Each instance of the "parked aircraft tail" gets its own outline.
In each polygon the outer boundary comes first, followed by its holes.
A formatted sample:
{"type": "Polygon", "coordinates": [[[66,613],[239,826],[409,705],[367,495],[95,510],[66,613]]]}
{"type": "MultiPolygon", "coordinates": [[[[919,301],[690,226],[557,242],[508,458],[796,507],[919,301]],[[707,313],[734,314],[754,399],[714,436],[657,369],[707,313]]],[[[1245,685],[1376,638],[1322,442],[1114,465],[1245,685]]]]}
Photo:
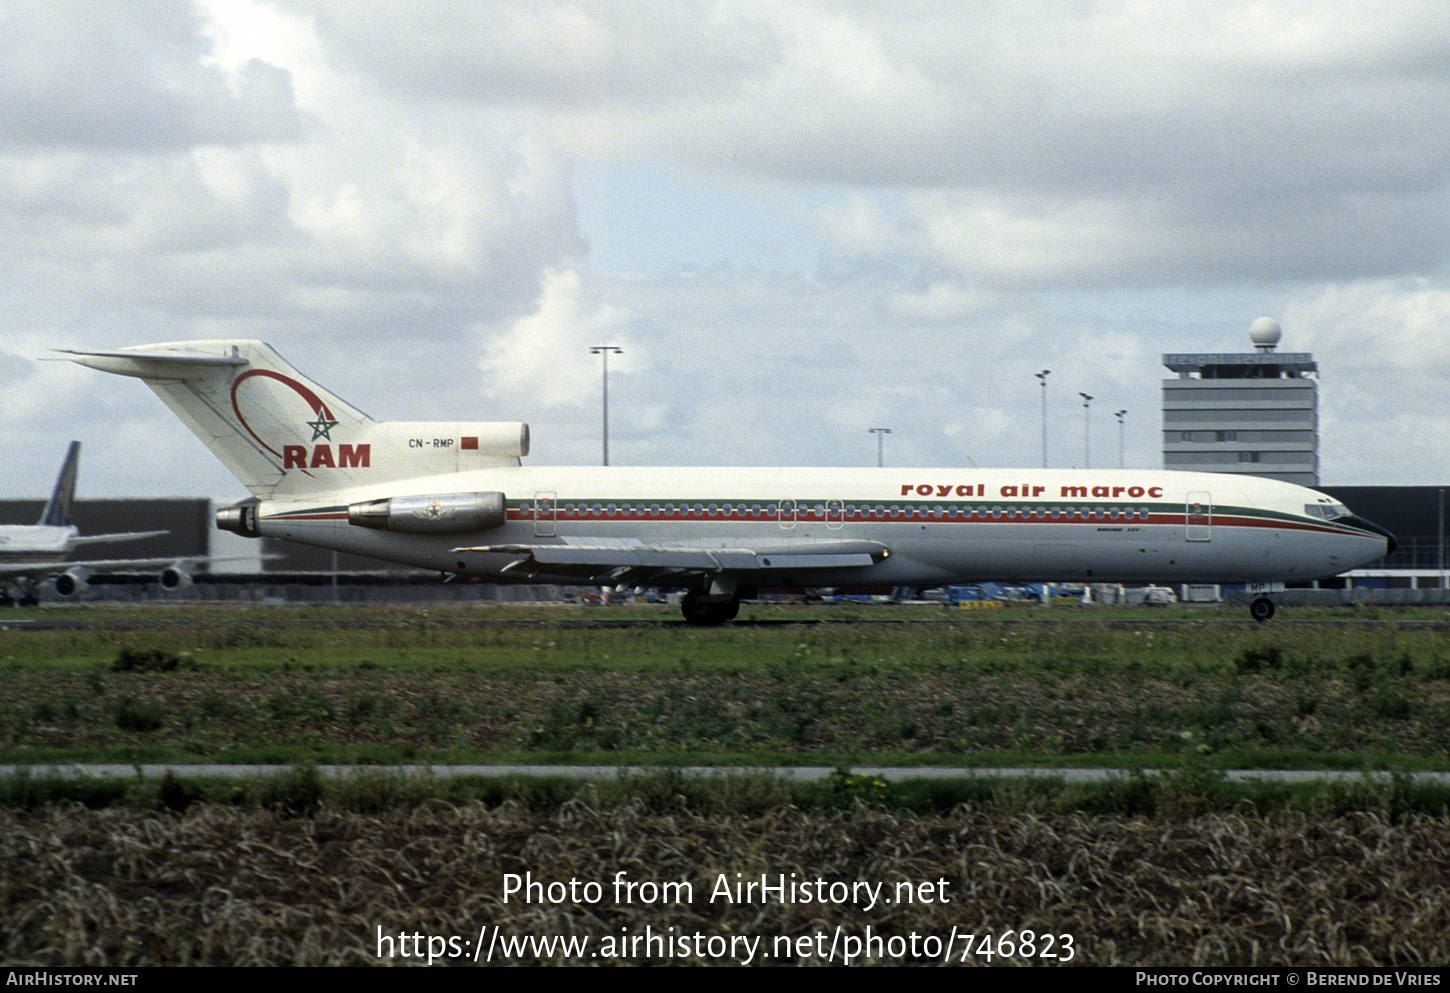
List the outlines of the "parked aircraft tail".
{"type": "Polygon", "coordinates": [[[308,495],[355,486],[518,463],[528,448],[528,425],[511,422],[378,422],[301,374],[265,342],[236,340],[166,343],[102,352],[65,351],[73,361],[99,370],[141,378],[259,500],[308,495]]]}
{"type": "Polygon", "coordinates": [[[52,494],[44,508],[38,523],[43,526],[66,527],[72,525],[71,514],[78,472],[80,445],[80,441],[71,441],[65,460],[59,474],[52,494]]]}

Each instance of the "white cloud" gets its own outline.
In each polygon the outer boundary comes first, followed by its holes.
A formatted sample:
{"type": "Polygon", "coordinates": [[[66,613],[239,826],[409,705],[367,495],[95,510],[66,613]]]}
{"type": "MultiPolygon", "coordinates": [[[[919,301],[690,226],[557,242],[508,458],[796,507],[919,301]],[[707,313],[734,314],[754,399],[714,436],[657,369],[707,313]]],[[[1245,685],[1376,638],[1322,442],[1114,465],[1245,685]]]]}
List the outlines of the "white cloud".
{"type": "Polygon", "coordinates": [[[489,339],[480,367],[491,385],[489,395],[523,401],[535,408],[582,404],[597,397],[600,386],[599,360],[583,361],[589,349],[598,345],[621,346],[623,354],[610,353],[610,369],[624,374],[648,365],[647,348],[620,335],[630,315],[623,309],[603,302],[587,291],[577,270],[561,270],[548,273],[537,309],[489,339]]]}
{"type": "MultiPolygon", "coordinates": [[[[1183,2],[1028,6],[738,0],[622,4],[606,0],[378,0],[169,0],[10,5],[0,22],[0,310],[11,347],[124,344],[215,335],[262,337],[381,418],[515,417],[536,422],[536,460],[596,460],[598,365],[588,346],[614,340],[627,348],[610,370],[617,461],[870,464],[869,425],[893,426],[887,457],[897,463],[1038,462],[1041,400],[1031,373],[1051,367],[1052,463],[1076,461],[1082,433],[1076,390],[1101,397],[1093,448],[1115,449],[1111,409],[1129,408],[1128,462],[1157,463],[1158,351],[1237,345],[1250,318],[1271,312],[1325,367],[1326,466],[1393,477],[1407,424],[1442,422],[1436,384],[1450,366],[1442,336],[1450,138],[1441,120],[1450,92],[1450,7],[1432,3],[1183,2]],[[575,183],[580,159],[605,181],[575,183]]],[[[77,429],[177,436],[165,410],[131,381],[86,387],[45,368],[10,375],[20,399],[0,414],[0,438],[27,440],[22,470],[52,477],[50,446],[30,446],[42,409],[62,409],[77,429]],[[110,408],[79,402],[91,388],[110,408]]],[[[164,467],[136,459],[143,487],[170,489],[164,467]]]]}
{"type": "Polygon", "coordinates": [[[888,213],[879,198],[857,193],[841,201],[826,206],[819,211],[819,219],[823,232],[840,251],[850,254],[890,255],[911,254],[914,237],[919,234],[888,213]]]}
{"type": "Polygon", "coordinates": [[[12,148],[124,149],[139,153],[183,149],[199,143],[235,144],[262,140],[283,141],[299,138],[301,126],[285,70],[260,60],[250,60],[229,77],[197,59],[198,20],[190,3],[174,2],[138,4],[124,0],[47,1],[21,0],[8,4],[0,20],[0,145],[12,148]]]}
{"type": "Polygon", "coordinates": [[[937,323],[968,318],[999,306],[1001,302],[1000,296],[978,288],[936,281],[924,291],[896,292],[889,297],[887,306],[891,312],[902,317],[919,319],[937,323]]]}
{"type": "Polygon", "coordinates": [[[1283,320],[1287,335],[1289,328],[1312,349],[1334,355],[1341,366],[1371,373],[1387,382],[1402,382],[1406,375],[1442,382],[1450,377],[1450,288],[1441,282],[1418,278],[1405,280],[1364,281],[1320,286],[1302,293],[1285,308],[1283,320]]]}
{"type": "Polygon", "coordinates": [[[1437,484],[1450,479],[1450,464],[1439,441],[1450,431],[1450,396],[1444,386],[1450,375],[1450,345],[1444,329],[1450,326],[1450,287],[1443,282],[1419,278],[1325,285],[1304,290],[1286,305],[1282,321],[1285,331],[1284,349],[1313,350],[1320,368],[1322,479],[1349,484],[1437,484]]]}

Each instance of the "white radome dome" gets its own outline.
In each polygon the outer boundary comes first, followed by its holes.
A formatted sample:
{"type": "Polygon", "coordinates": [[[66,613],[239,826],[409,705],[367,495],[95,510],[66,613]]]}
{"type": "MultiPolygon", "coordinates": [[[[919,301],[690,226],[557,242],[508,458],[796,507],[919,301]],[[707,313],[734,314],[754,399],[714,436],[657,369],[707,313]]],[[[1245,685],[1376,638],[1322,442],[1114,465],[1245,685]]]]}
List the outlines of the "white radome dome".
{"type": "Polygon", "coordinates": [[[1252,322],[1249,329],[1249,336],[1254,346],[1260,348],[1272,348],[1279,343],[1282,333],[1281,325],[1271,317],[1259,317],[1252,322]]]}

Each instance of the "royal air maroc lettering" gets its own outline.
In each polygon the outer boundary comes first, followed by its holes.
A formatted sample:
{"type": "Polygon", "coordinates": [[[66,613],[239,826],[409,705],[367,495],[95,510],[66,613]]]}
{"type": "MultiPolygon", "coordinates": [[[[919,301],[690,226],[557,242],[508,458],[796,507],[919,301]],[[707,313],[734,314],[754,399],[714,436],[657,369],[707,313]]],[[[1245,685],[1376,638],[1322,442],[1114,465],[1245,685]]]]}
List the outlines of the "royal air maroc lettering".
{"type": "Polygon", "coordinates": [[[983,484],[965,484],[961,485],[943,484],[914,484],[909,483],[901,485],[901,496],[907,496],[911,495],[945,497],[954,495],[960,497],[985,496],[985,488],[983,484]]]}
{"type": "MultiPolygon", "coordinates": [[[[1158,486],[1147,487],[1135,485],[1095,486],[1068,485],[1060,487],[1059,497],[1066,499],[1082,498],[1139,499],[1146,497],[1160,500],[1163,496],[1163,488],[1158,486]]],[[[934,497],[939,499],[949,497],[983,497],[987,495],[988,484],[975,484],[905,483],[900,486],[900,496],[934,497]]],[[[1047,495],[1047,486],[1024,483],[992,486],[994,495],[1005,498],[1038,498],[1047,495]]]]}
{"type": "Polygon", "coordinates": [[[1131,499],[1138,499],[1145,496],[1155,499],[1163,498],[1163,487],[1121,486],[1095,486],[1090,488],[1085,486],[1062,486],[1060,493],[1061,498],[1120,498],[1125,496],[1131,499]]]}
{"type": "Polygon", "coordinates": [[[333,445],[317,445],[312,447],[310,456],[306,445],[283,445],[284,469],[333,468],[370,468],[370,443],[357,444],[337,444],[335,454],[333,445]]]}

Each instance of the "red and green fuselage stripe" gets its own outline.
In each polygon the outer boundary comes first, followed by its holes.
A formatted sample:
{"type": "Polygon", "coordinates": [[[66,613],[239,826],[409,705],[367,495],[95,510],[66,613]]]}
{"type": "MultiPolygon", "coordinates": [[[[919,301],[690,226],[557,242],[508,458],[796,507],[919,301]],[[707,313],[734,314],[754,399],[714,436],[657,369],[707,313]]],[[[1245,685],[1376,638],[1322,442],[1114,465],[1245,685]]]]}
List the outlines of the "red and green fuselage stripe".
{"type": "MultiPolygon", "coordinates": [[[[546,505],[526,498],[508,501],[508,521],[529,524],[543,516],[561,523],[765,523],[778,522],[846,524],[857,523],[1095,525],[1180,527],[1195,524],[1237,528],[1260,528],[1339,534],[1355,529],[1308,517],[1271,510],[1224,505],[1213,507],[1209,516],[1190,516],[1184,503],[1097,501],[1068,503],[901,500],[888,501],[693,499],[630,499],[606,498],[553,499],[546,505]]],[[[330,505],[262,515],[264,520],[274,522],[318,522],[347,520],[347,505],[330,505]]]]}

